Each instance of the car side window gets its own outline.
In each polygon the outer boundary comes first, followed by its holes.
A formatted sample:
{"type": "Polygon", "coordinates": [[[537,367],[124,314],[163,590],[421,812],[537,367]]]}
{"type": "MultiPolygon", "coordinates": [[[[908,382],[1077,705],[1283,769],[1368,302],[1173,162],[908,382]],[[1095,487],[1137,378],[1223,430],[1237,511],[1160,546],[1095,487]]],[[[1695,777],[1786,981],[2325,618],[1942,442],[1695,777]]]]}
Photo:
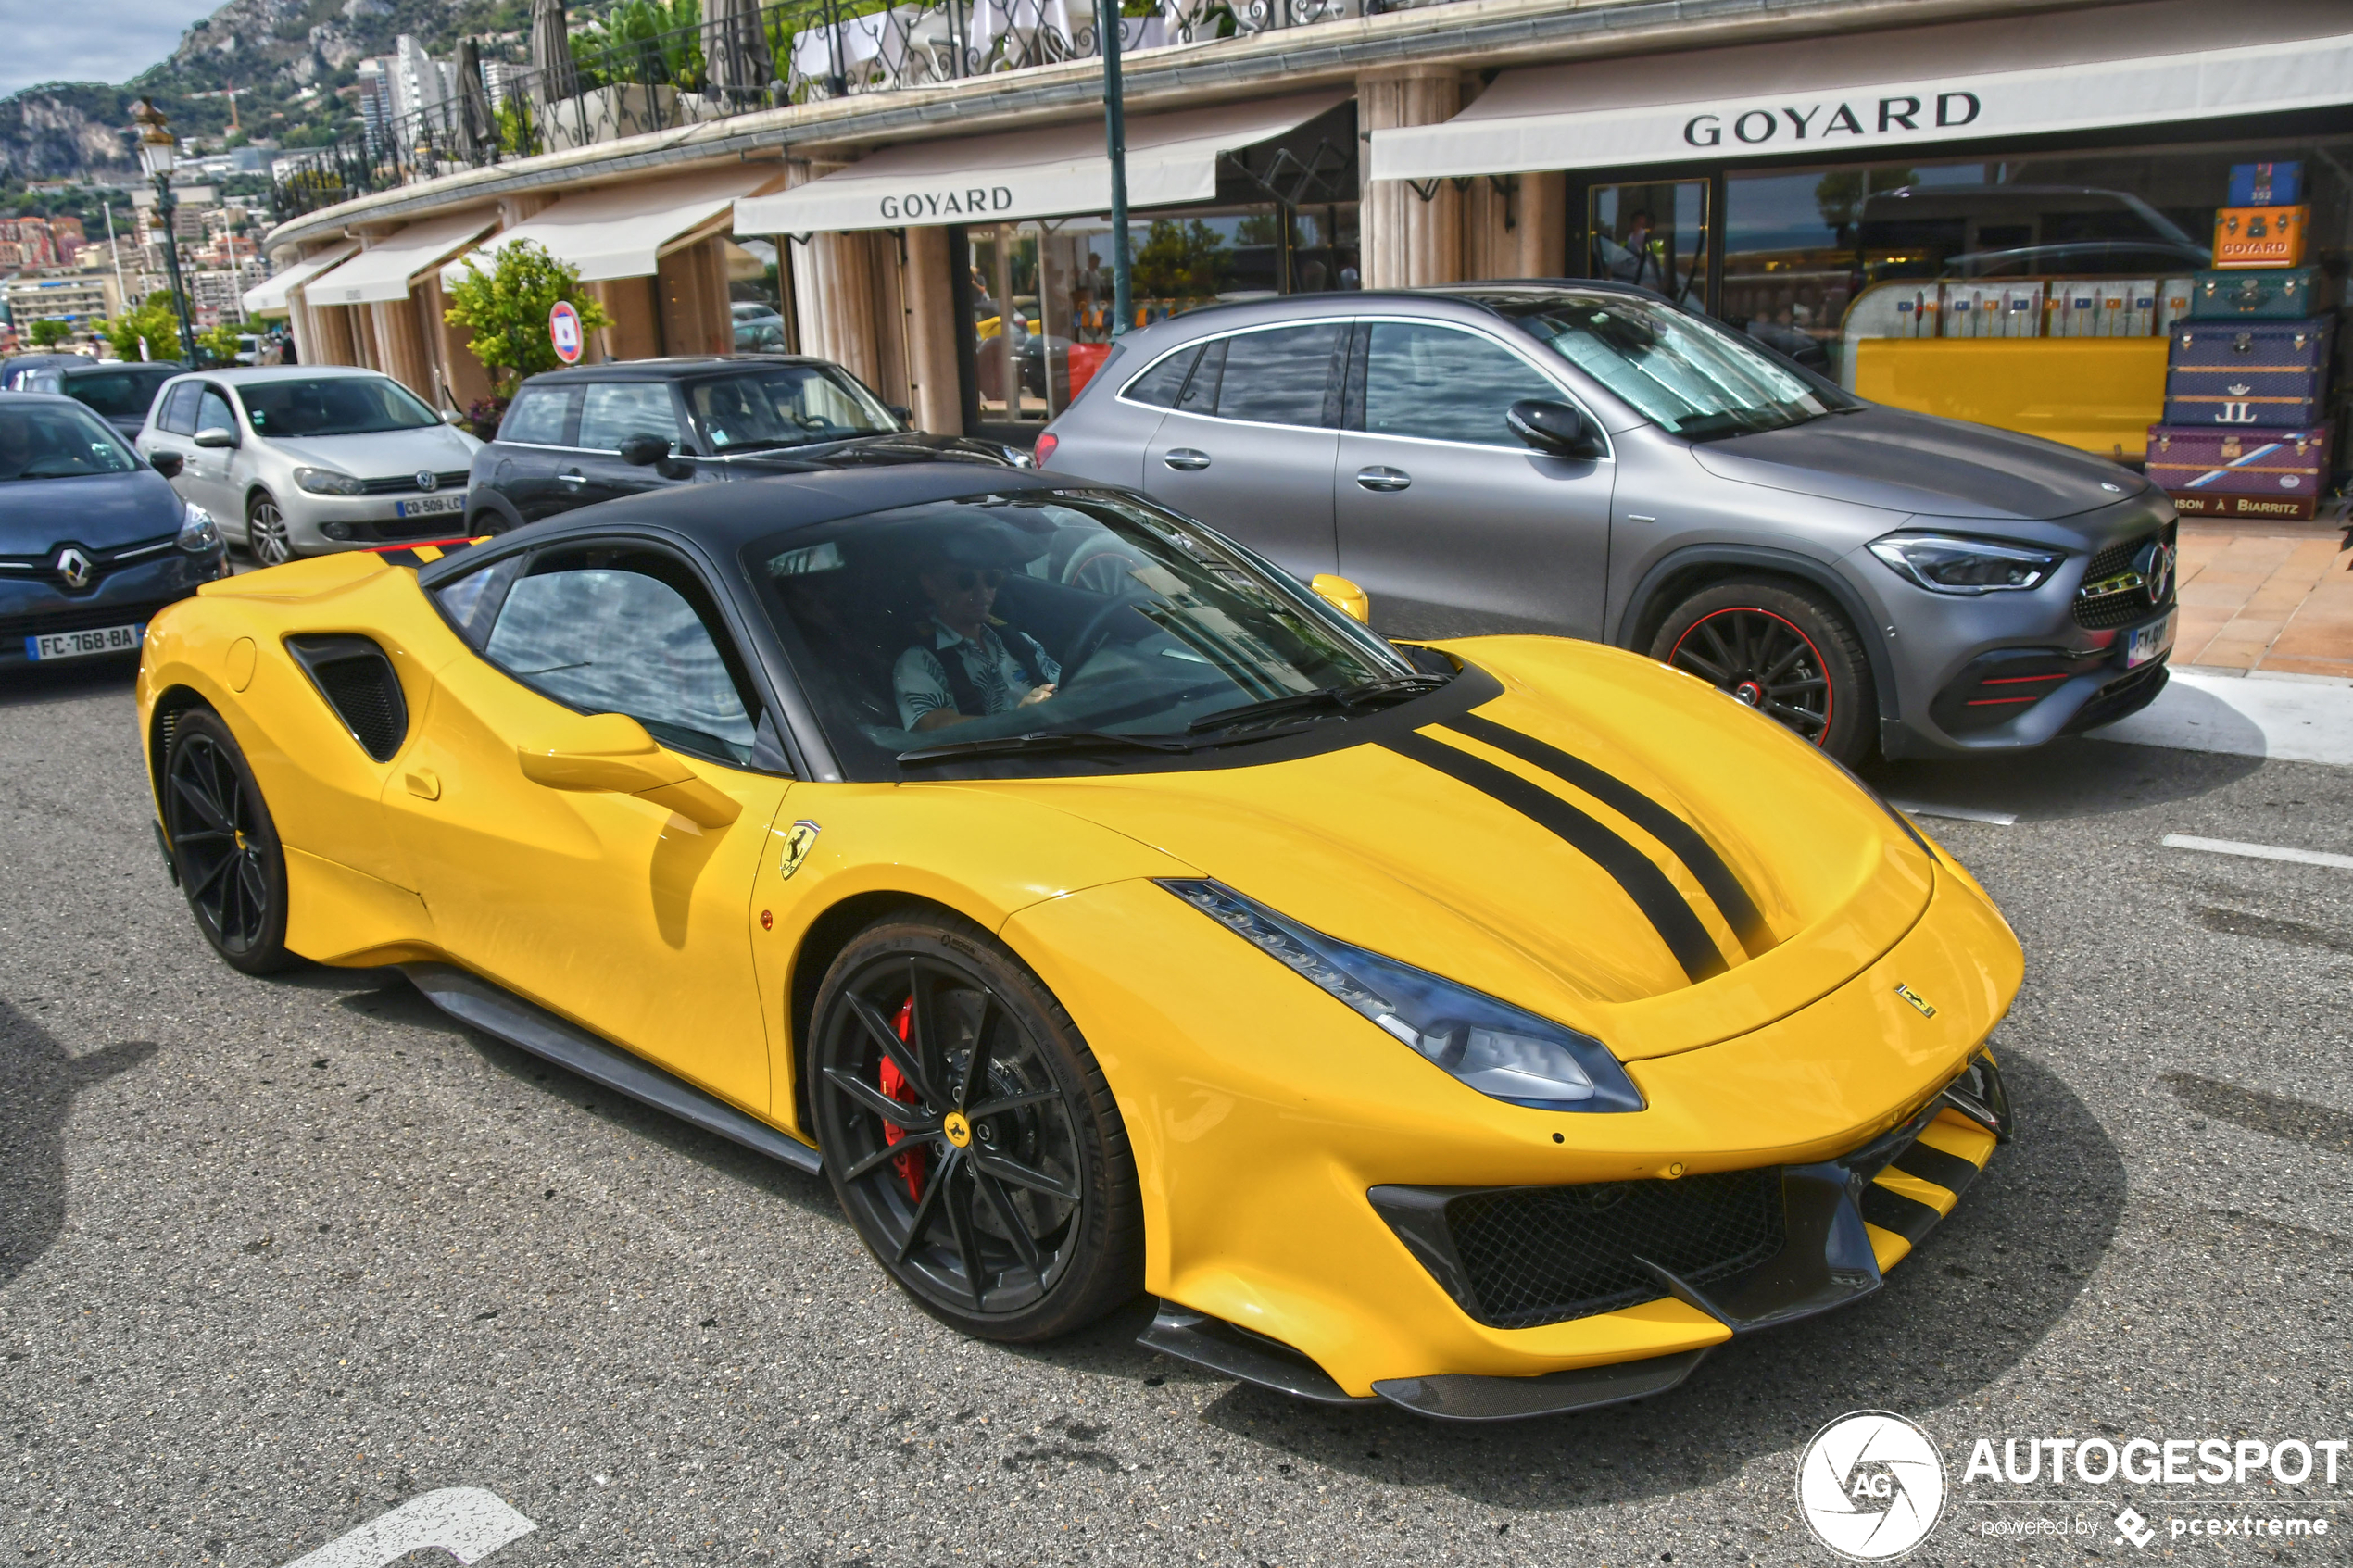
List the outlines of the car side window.
{"type": "Polygon", "coordinates": [[[681,435],[671,385],[662,382],[591,383],[585,387],[577,434],[573,445],[585,449],[617,451],[628,438],[652,434],[675,443],[681,435]]]}
{"type": "Polygon", "coordinates": [[[483,647],[509,592],[529,559],[525,554],[517,554],[434,586],[431,596],[464,640],[479,652],[483,647]]]}
{"type": "Polygon", "coordinates": [[[516,395],[504,419],[497,438],[502,441],[547,445],[564,445],[575,388],[562,386],[524,387],[516,395]]]}
{"type": "Polygon", "coordinates": [[[224,394],[218,388],[207,385],[202,387],[199,405],[196,412],[195,430],[199,432],[217,428],[234,433],[238,431],[238,423],[224,394]]]}
{"type": "Polygon", "coordinates": [[[1477,334],[1445,326],[1418,323],[1377,322],[1372,325],[1365,370],[1363,427],[1367,434],[1416,437],[1521,448],[1525,445],[1504,424],[1510,404],[1524,399],[1561,401],[1560,388],[1504,347],[1477,334]]]}
{"type": "Polygon", "coordinates": [[[193,434],[195,429],[197,403],[202,390],[200,383],[191,382],[181,384],[171,389],[157,421],[163,430],[177,434],[193,434]]]}
{"type": "Polygon", "coordinates": [[[1242,333],[1227,340],[1223,372],[1215,412],[1219,418],[1277,424],[1315,427],[1322,425],[1334,348],[1344,328],[1339,323],[1326,322],[1242,333]]]}
{"type": "Polygon", "coordinates": [[[1174,352],[1145,371],[1125,389],[1124,395],[1128,400],[1165,408],[1174,407],[1201,352],[1197,345],[1174,352]]]}
{"type": "Polygon", "coordinates": [[[751,762],[760,704],[706,590],[686,565],[661,552],[626,547],[597,546],[543,551],[506,591],[482,648],[484,658],[535,690],[588,713],[622,713],[636,719],[664,746],[734,767],[751,762]]]}

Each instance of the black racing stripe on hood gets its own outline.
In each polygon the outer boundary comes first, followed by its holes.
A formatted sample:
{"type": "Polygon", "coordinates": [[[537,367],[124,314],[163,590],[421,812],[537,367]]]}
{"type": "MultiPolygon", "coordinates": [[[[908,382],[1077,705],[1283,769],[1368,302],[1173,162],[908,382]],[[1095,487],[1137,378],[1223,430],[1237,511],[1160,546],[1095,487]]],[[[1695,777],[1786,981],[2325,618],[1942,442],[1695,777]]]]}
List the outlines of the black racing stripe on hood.
{"type": "Polygon", "coordinates": [[[1546,743],[1477,714],[1468,714],[1443,725],[1543,770],[1604,802],[1654,836],[1680,859],[1706,892],[1750,957],[1759,956],[1776,944],[1753,898],[1719,855],[1692,826],[1666,807],[1606,771],[1546,743]]]}
{"type": "Polygon", "coordinates": [[[1380,743],[1400,755],[1463,783],[1538,823],[1601,866],[1619,885],[1656,931],[1692,983],[1701,982],[1729,968],[1712,936],[1669,880],[1647,856],[1600,822],[1533,783],[1498,766],[1419,733],[1380,743]]]}

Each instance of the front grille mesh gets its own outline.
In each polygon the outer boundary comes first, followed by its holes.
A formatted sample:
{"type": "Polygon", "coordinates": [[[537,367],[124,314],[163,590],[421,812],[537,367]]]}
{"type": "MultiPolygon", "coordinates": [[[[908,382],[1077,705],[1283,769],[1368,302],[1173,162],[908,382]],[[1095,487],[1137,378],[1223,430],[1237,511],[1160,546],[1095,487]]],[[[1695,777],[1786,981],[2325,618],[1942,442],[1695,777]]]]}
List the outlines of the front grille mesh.
{"type": "MultiPolygon", "coordinates": [[[[420,492],[414,474],[396,477],[362,480],[363,493],[370,495],[397,495],[420,492]]],[[[460,489],[465,487],[470,476],[470,470],[453,470],[436,474],[437,489],[460,489]]]]}
{"type": "MultiPolygon", "coordinates": [[[[2144,587],[2091,599],[2078,598],[2073,607],[2074,619],[2079,625],[2091,630],[2109,629],[2145,619],[2161,605],[2153,601],[2144,587]]],[[[2145,534],[2097,551],[2086,568],[2082,582],[2087,585],[2132,568],[2136,555],[2155,535],[2145,534]]]]}
{"type": "Polygon", "coordinates": [[[1509,1329],[1568,1321],[1659,1298],[1666,1291],[1635,1260],[1649,1259],[1696,1287],[1730,1275],[1778,1255],[1785,1240],[1781,1171],[1768,1168],[1664,1180],[1503,1190],[1457,1198],[1447,1206],[1447,1223],[1484,1323],[1509,1329]]]}

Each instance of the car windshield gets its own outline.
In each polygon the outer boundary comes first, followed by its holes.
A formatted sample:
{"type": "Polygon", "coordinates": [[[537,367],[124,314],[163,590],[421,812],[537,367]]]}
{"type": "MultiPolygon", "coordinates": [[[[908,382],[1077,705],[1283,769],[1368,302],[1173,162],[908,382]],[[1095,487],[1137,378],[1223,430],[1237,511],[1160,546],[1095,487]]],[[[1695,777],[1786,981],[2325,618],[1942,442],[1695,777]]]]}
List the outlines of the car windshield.
{"type": "Polygon", "coordinates": [[[687,399],[695,424],[714,453],[727,453],[803,445],[900,431],[900,422],[862,388],[820,366],[783,365],[690,384],[687,399]]]}
{"type": "Polygon", "coordinates": [[[928,776],[959,759],[1024,751],[1050,755],[1192,752],[1355,714],[1443,683],[1309,593],[1199,528],[1132,496],[1087,489],[1001,495],[933,503],[794,530],[748,546],[743,560],[847,771],[871,781],[928,776]]]}
{"type": "Polygon", "coordinates": [[[1584,295],[1554,295],[1530,301],[1498,299],[1497,307],[1662,429],[1690,439],[1705,440],[1784,428],[1855,405],[1854,400],[1804,376],[1766,351],[1662,300],[1597,293],[1584,295]]]}
{"type": "Polygon", "coordinates": [[[0,408],[0,482],[61,478],[134,471],[141,464],[114,430],[85,409],[69,405],[48,404],[36,407],[0,408]]]}
{"type": "Polygon", "coordinates": [[[63,379],[62,391],[102,415],[111,418],[140,418],[145,416],[160,385],[180,371],[176,366],[151,366],[102,370],[70,375],[63,379]]]}
{"type": "Polygon", "coordinates": [[[442,422],[431,408],[392,379],[375,376],[339,376],[256,382],[235,389],[256,434],[278,438],[346,435],[425,428],[442,422]]]}

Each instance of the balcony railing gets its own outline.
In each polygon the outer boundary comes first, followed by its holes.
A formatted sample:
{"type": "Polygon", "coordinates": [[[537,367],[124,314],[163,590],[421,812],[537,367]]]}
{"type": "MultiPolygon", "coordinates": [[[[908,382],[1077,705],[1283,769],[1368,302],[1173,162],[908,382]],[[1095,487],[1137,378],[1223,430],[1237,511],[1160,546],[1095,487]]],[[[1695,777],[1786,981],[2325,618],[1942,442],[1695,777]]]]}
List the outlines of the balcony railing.
{"type": "MultiPolygon", "coordinates": [[[[887,6],[874,0],[793,0],[704,18],[701,0],[629,0],[596,24],[572,30],[568,59],[539,68],[497,61],[459,71],[450,98],[384,123],[368,122],[326,146],[289,152],[274,166],[275,211],[283,220],[380,191],[471,168],[812,101],[1019,71],[1101,54],[1090,0],[915,0],[887,6]]],[[[1122,18],[1122,52],[1187,44],[1440,4],[1450,0],[1162,0],[1152,14],[1122,18]]]]}

